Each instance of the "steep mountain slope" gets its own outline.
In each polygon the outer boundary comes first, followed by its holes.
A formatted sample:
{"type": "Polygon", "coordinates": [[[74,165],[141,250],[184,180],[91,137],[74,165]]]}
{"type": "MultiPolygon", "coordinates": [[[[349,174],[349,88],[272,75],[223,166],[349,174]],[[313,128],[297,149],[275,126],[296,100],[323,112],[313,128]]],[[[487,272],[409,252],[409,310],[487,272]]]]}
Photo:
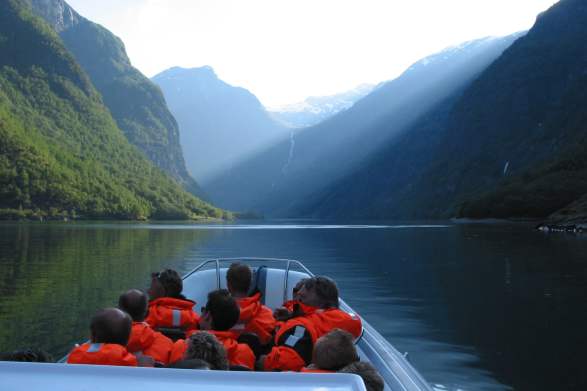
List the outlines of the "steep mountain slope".
{"type": "MultiPolygon", "coordinates": [[[[388,152],[330,190],[328,197],[305,209],[308,214],[324,216],[340,216],[420,218],[457,216],[466,217],[545,217],[579,198],[587,192],[585,177],[587,170],[585,134],[587,91],[587,3],[576,0],[563,0],[538,18],[535,25],[526,36],[518,40],[457,99],[444,120],[436,123],[435,135],[442,135],[431,150],[417,135],[426,129],[427,124],[420,124],[408,133],[403,150],[413,148],[412,153],[424,159],[398,160],[392,151],[397,151],[400,145],[391,145],[388,152]],[[350,189],[366,181],[370,187],[369,196],[347,197],[350,189]],[[396,174],[390,174],[391,167],[397,171],[414,173],[405,182],[396,174]]],[[[565,211],[558,213],[556,219],[582,212],[579,200],[565,211]]]]}
{"type": "Polygon", "coordinates": [[[112,115],[131,143],[137,146],[156,165],[169,174],[191,192],[199,194],[199,187],[187,172],[179,141],[179,133],[177,124],[167,107],[161,91],[135,68],[131,64],[121,40],[103,27],[88,20],[79,15],[63,0],[27,0],[32,6],[34,12],[45,19],[58,32],[66,46],[87,73],[95,86],[101,94],[112,115]]]}
{"type": "Polygon", "coordinates": [[[415,121],[468,84],[509,46],[520,34],[502,38],[488,38],[470,42],[446,50],[417,62],[396,79],[381,86],[351,107],[318,125],[298,131],[292,139],[287,139],[256,157],[247,161],[208,186],[209,190],[224,196],[215,198],[219,205],[238,210],[256,210],[271,214],[296,216],[310,197],[315,198],[329,186],[355,170],[369,156],[385,145],[403,134],[415,121]],[[235,188],[237,184],[249,184],[246,188],[235,188]]]}
{"type": "Polygon", "coordinates": [[[33,15],[23,0],[5,0],[0,3],[0,214],[3,218],[42,217],[73,217],[135,219],[154,218],[197,218],[222,216],[223,212],[195,198],[146,159],[125,137],[102,102],[101,97],[52,28],[41,19],[33,15]]]}
{"type": "MultiPolygon", "coordinates": [[[[186,69],[175,67],[157,75],[152,79],[162,90],[172,112],[180,125],[182,147],[189,170],[203,187],[217,175],[235,163],[269,144],[280,136],[289,133],[284,127],[271,119],[257,98],[244,88],[234,87],[218,79],[212,68],[208,67],[186,69]]],[[[213,199],[215,194],[208,193],[213,199]]]]}
{"type": "Polygon", "coordinates": [[[298,128],[313,126],[333,116],[341,111],[349,109],[356,102],[370,93],[376,86],[368,84],[363,84],[351,90],[341,93],[329,96],[316,96],[310,97],[301,102],[287,105],[272,109],[268,109],[270,114],[273,118],[289,127],[298,128]]]}

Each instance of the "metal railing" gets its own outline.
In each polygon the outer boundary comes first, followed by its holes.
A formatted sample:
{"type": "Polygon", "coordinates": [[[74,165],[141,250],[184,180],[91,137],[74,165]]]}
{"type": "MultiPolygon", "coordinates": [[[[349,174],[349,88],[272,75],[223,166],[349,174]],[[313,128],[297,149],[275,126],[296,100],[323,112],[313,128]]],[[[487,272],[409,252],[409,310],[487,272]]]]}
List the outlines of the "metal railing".
{"type": "Polygon", "coordinates": [[[232,258],[221,258],[205,260],[184,276],[184,279],[203,269],[208,265],[213,264],[216,272],[217,283],[217,287],[219,290],[221,284],[220,267],[221,261],[226,263],[231,262],[241,261],[245,263],[252,262],[268,263],[271,265],[262,265],[265,266],[269,266],[273,269],[282,269],[285,271],[284,276],[284,284],[283,295],[284,303],[287,299],[287,297],[289,278],[289,273],[293,265],[294,267],[298,267],[305,273],[312,277],[315,275],[301,262],[297,260],[288,259],[272,258],[242,257],[234,257],[232,258]],[[280,263],[285,266],[281,268],[274,267],[275,265],[280,263]]]}

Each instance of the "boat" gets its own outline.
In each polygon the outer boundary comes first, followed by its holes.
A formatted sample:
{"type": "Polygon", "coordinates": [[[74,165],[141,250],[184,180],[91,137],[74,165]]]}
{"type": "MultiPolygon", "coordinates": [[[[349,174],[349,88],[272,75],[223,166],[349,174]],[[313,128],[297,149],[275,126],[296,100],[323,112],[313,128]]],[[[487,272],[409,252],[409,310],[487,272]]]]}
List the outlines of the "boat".
{"type": "MultiPolygon", "coordinates": [[[[247,390],[270,389],[297,390],[365,390],[365,385],[359,376],[351,374],[320,374],[285,372],[192,371],[183,369],[154,368],[135,368],[108,366],[64,365],[64,359],[55,364],[41,363],[0,362],[0,390],[9,391],[58,389],[65,391],[83,390],[94,391],[102,390],[107,391],[115,390],[136,391],[160,390],[164,387],[178,391],[199,389],[216,390],[242,389],[247,390]]],[[[264,304],[273,309],[292,298],[292,289],[298,281],[314,275],[298,260],[245,257],[205,260],[183,278],[183,294],[198,303],[206,303],[208,292],[226,287],[226,273],[230,264],[237,261],[247,263],[254,271],[252,285],[262,293],[264,304]]],[[[386,390],[422,391],[432,391],[431,387],[408,361],[407,354],[402,354],[378,333],[365,319],[361,318],[364,330],[355,341],[361,360],[370,362],[384,379],[386,390]]],[[[341,298],[338,304],[341,310],[360,316],[341,298]]]]}

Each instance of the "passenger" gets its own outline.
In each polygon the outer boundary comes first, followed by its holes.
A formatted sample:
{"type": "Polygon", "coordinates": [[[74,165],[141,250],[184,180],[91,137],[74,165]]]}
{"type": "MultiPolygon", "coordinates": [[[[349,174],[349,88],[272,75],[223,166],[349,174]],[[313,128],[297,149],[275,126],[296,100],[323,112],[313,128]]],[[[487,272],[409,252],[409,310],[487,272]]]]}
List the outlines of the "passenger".
{"type": "Polygon", "coordinates": [[[297,371],[311,363],[313,347],[318,338],[337,328],[350,332],[353,337],[359,337],[362,330],[361,322],[358,317],[338,309],[338,290],[335,283],[327,277],[313,277],[306,281],[298,293],[299,304],[297,304],[300,314],[286,321],[276,334],[274,341],[275,346],[267,356],[261,356],[257,364],[258,369],[269,370],[288,370],[297,371]]]}
{"type": "Polygon", "coordinates": [[[271,309],[261,303],[261,293],[258,292],[251,296],[247,296],[252,278],[252,272],[248,265],[240,263],[233,263],[229,268],[227,272],[227,287],[231,294],[235,299],[240,308],[240,315],[238,323],[231,329],[238,337],[243,333],[250,333],[256,335],[259,339],[261,344],[265,345],[271,342],[273,332],[275,328],[276,322],[273,316],[271,309]]]}
{"type": "Polygon", "coordinates": [[[203,309],[202,317],[200,321],[200,328],[209,332],[215,336],[225,347],[227,354],[228,360],[231,366],[242,366],[252,370],[255,365],[255,357],[253,352],[248,345],[237,342],[235,333],[230,330],[237,323],[240,314],[240,310],[236,301],[230,294],[228,290],[220,289],[209,293],[207,305],[203,309]]]}
{"type": "MultiPolygon", "coordinates": [[[[139,365],[137,357],[127,351],[126,346],[130,335],[132,322],[129,315],[117,308],[108,308],[100,311],[92,318],[91,325],[91,342],[86,343],[73,349],[68,356],[67,363],[76,364],[112,365],[119,366],[135,366],[139,365]]],[[[141,359],[141,366],[152,366],[153,361],[145,357],[141,359]]]]}
{"type": "Polygon", "coordinates": [[[184,357],[189,360],[200,359],[205,361],[210,364],[210,368],[214,370],[229,370],[229,363],[226,350],[217,338],[208,332],[201,331],[194,334],[187,339],[188,343],[187,350],[184,357]]]}
{"type": "Polygon", "coordinates": [[[127,346],[127,350],[132,353],[142,352],[144,355],[152,357],[156,363],[167,365],[169,362],[169,357],[174,343],[166,336],[154,330],[144,321],[147,314],[148,306],[148,296],[142,291],[134,289],[128,291],[119,297],[119,308],[129,314],[133,320],[130,337],[127,346]]]}
{"type": "Polygon", "coordinates": [[[199,315],[192,310],[196,303],[187,299],[181,294],[183,287],[182,279],[176,271],[169,269],[164,269],[163,271],[152,274],[151,285],[148,292],[150,297],[149,309],[146,321],[153,329],[168,328],[179,329],[186,333],[198,329],[199,315]]]}
{"type": "Polygon", "coordinates": [[[337,372],[340,373],[349,373],[358,375],[362,378],[365,385],[367,391],[383,391],[385,386],[383,379],[371,363],[358,361],[353,363],[352,363],[337,372]]]}
{"type": "Polygon", "coordinates": [[[313,352],[312,364],[307,367],[302,368],[301,372],[333,373],[360,359],[356,350],[353,336],[349,333],[340,329],[334,329],[334,330],[319,338],[316,342],[313,352]]]}
{"type": "Polygon", "coordinates": [[[5,353],[0,353],[0,361],[27,362],[40,362],[51,363],[55,362],[55,361],[52,355],[45,351],[40,349],[26,349],[5,353]]]}
{"type": "Polygon", "coordinates": [[[276,308],[273,315],[276,320],[283,322],[293,317],[294,317],[294,311],[298,309],[299,299],[298,293],[301,289],[305,282],[309,280],[308,278],[303,278],[297,282],[292,291],[292,300],[287,301],[280,307],[276,308]]]}

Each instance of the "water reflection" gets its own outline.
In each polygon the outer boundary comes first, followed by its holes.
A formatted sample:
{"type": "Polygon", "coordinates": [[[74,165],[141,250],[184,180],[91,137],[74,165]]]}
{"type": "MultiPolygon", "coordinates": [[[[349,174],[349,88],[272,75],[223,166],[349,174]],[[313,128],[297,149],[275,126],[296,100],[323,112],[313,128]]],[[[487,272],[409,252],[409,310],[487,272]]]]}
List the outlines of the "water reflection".
{"type": "Polygon", "coordinates": [[[120,293],[129,287],[144,286],[150,271],[169,265],[187,273],[204,259],[239,256],[300,259],[315,273],[329,275],[336,279],[345,300],[401,351],[408,352],[411,361],[438,390],[585,389],[587,380],[582,370],[582,353],[587,347],[586,327],[587,245],[585,238],[562,235],[548,236],[521,225],[464,225],[424,224],[417,226],[398,224],[350,226],[339,224],[275,222],[267,225],[118,224],[20,225],[0,225],[0,351],[27,346],[41,346],[60,356],[72,343],[86,336],[88,319],[97,308],[113,304],[120,293]]]}

